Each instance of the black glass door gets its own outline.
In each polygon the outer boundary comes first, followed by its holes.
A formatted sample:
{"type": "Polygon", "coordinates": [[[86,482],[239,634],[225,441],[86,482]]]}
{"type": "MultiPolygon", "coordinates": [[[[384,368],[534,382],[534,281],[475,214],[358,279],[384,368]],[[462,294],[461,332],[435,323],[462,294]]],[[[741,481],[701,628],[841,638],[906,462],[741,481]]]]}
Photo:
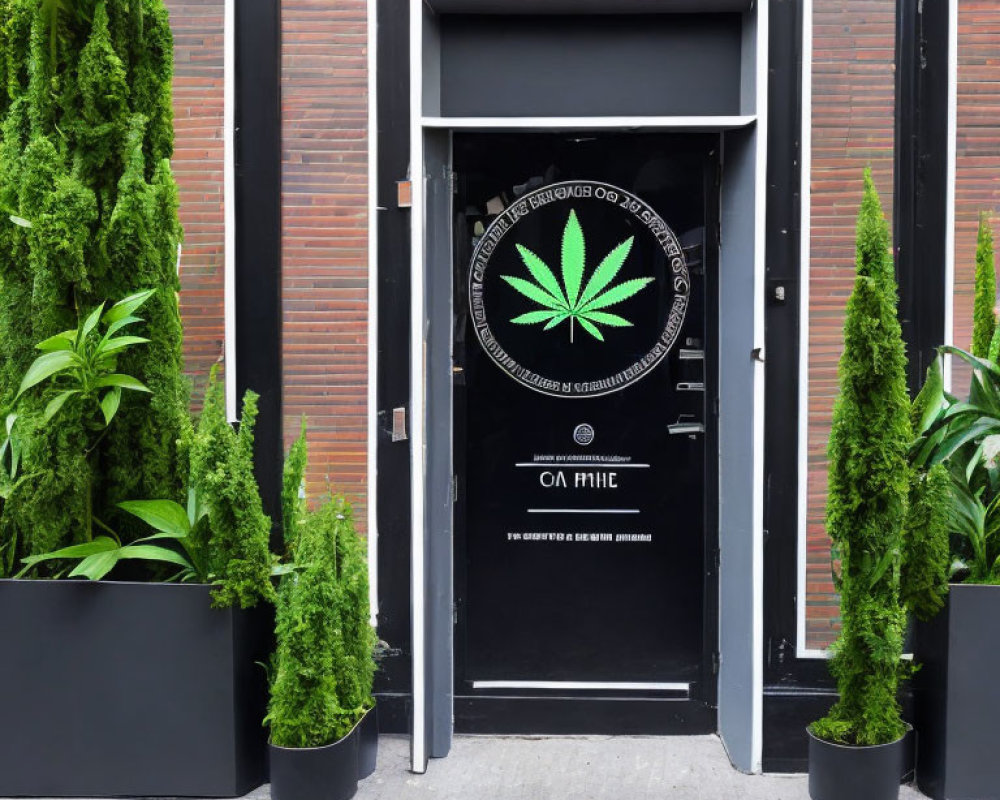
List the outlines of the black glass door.
{"type": "Polygon", "coordinates": [[[456,688],[459,693],[517,688],[532,691],[703,691],[707,673],[706,579],[712,552],[705,489],[715,472],[705,453],[714,441],[711,317],[716,283],[715,215],[718,136],[638,134],[467,134],[454,136],[455,202],[455,450],[458,490],[456,510],[456,688]]]}

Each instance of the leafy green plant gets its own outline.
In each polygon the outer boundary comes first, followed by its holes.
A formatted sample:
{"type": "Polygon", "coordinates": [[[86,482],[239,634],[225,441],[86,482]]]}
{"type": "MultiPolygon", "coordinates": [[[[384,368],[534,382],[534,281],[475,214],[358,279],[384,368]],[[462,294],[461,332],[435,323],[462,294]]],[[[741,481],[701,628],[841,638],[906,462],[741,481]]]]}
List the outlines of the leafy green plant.
{"type": "Polygon", "coordinates": [[[198,520],[197,506],[193,502],[187,511],[172,501],[155,500],[151,501],[132,501],[120,504],[122,509],[150,524],[158,533],[124,544],[112,530],[110,536],[98,536],[89,542],[60,549],[54,552],[26,558],[22,575],[36,565],[46,561],[75,561],[77,565],[69,572],[68,577],[84,577],[94,580],[102,580],[122,560],[137,560],[166,563],[181,567],[181,571],[175,578],[184,581],[209,581],[212,577],[198,567],[203,563],[197,548],[190,539],[191,530],[198,520]],[[151,543],[166,539],[173,540],[182,546],[186,553],[151,543]]]}
{"type": "Polygon", "coordinates": [[[996,302],[996,280],[993,245],[993,237],[988,215],[984,211],[980,216],[977,241],[975,277],[975,289],[973,319],[972,353],[977,357],[984,358],[988,357],[991,351],[991,343],[997,331],[996,302]]]}
{"type": "MultiPolygon", "coordinates": [[[[123,390],[149,392],[148,388],[136,378],[116,371],[118,359],[132,347],[149,343],[149,338],[118,334],[127,327],[144,321],[133,315],[156,291],[148,290],[127,297],[104,312],[104,303],[92,311],[75,329],[62,332],[36,345],[36,349],[44,352],[29,367],[20,384],[15,403],[29,390],[43,383],[50,383],[55,392],[45,407],[41,422],[47,425],[68,401],[77,399],[100,414],[103,419],[92,426],[99,429],[109,427],[119,408],[123,390]]],[[[7,438],[1,447],[9,446],[17,416],[16,412],[7,416],[7,438]]],[[[16,459],[11,458],[11,478],[16,476],[16,459]]]]}
{"type": "MultiPolygon", "coordinates": [[[[947,508],[949,530],[953,534],[951,576],[955,580],[977,583],[1000,583],[1000,404],[1000,365],[953,347],[943,347],[940,352],[952,354],[972,366],[969,394],[963,401],[945,392],[942,382],[930,376],[921,393],[927,395],[928,401],[913,449],[913,461],[917,467],[927,470],[940,466],[947,467],[951,479],[947,508]]],[[[935,364],[933,373],[940,373],[940,358],[935,364]]]]}
{"type": "Polygon", "coordinates": [[[541,308],[515,317],[510,322],[521,325],[545,323],[544,331],[554,329],[564,321],[569,321],[570,341],[574,340],[574,321],[594,338],[603,342],[604,336],[598,326],[631,327],[633,323],[622,316],[602,310],[633,297],[655,279],[649,278],[632,279],[609,287],[620,272],[633,246],[634,237],[630,237],[616,247],[604,258],[584,286],[583,281],[586,270],[586,246],[584,234],[575,211],[571,210],[563,232],[561,266],[562,284],[544,261],[528,248],[518,244],[516,248],[535,283],[519,277],[506,275],[501,276],[509,285],[541,308]]]}
{"type": "Polygon", "coordinates": [[[844,348],[839,367],[839,394],[835,404],[829,447],[829,489],[827,505],[827,530],[840,554],[840,594],[842,629],[829,666],[838,683],[839,698],[827,716],[810,726],[814,735],[825,740],[852,745],[874,745],[892,742],[906,732],[896,695],[902,671],[904,611],[899,594],[904,522],[909,487],[907,449],[912,437],[905,374],[906,360],[896,306],[897,296],[889,246],[889,232],[870,173],[866,169],[864,195],[857,223],[857,277],[847,308],[844,327],[844,348]]]}
{"type": "Polygon", "coordinates": [[[121,351],[116,372],[134,377],[152,392],[123,391],[113,425],[87,460],[81,455],[93,443],[91,403],[67,402],[54,425],[42,424],[48,397],[29,392],[18,401],[17,450],[22,483],[1,483],[0,551],[16,560],[80,542],[91,507],[127,539],[140,534],[141,525],[116,507],[119,502],[136,497],[168,498],[183,503],[184,479],[176,448],[187,413],[187,385],[184,377],[177,263],[182,234],[177,214],[177,191],[169,166],[173,140],[171,94],[173,59],[169,18],[162,0],[0,0],[0,409],[11,410],[23,376],[37,356],[34,345],[59,334],[106,299],[126,297],[142,286],[157,290],[144,307],[146,345],[121,351]]]}
{"type": "MultiPolygon", "coordinates": [[[[14,411],[6,415],[4,440],[0,446],[0,461],[11,481],[16,481],[24,448],[21,440],[20,403],[31,390],[42,387],[41,398],[46,401],[41,416],[29,420],[43,429],[60,423],[54,419],[69,402],[81,406],[73,422],[92,434],[82,453],[87,491],[91,494],[98,470],[96,459],[97,447],[107,434],[120,406],[123,391],[150,392],[140,380],[118,370],[118,361],[130,348],[148,343],[148,338],[120,334],[124,329],[144,321],[134,314],[155,292],[146,291],[131,295],[104,312],[104,303],[88,314],[76,328],[59,333],[35,345],[43,353],[30,365],[20,383],[14,411]]],[[[95,523],[117,540],[117,534],[95,514],[89,495],[82,530],[85,545],[92,543],[95,523]]],[[[15,497],[14,485],[7,493],[7,498],[15,497]]],[[[46,558],[36,558],[31,564],[39,563],[46,558]]]]}
{"type": "Polygon", "coordinates": [[[277,647],[273,658],[268,713],[264,723],[270,726],[272,745],[294,748],[317,747],[329,744],[345,736],[372,704],[371,689],[374,666],[375,635],[368,622],[367,572],[359,540],[351,522],[350,507],[343,498],[333,498],[316,511],[305,515],[299,528],[296,547],[296,572],[288,581],[288,588],[279,595],[276,629],[277,647]]]}

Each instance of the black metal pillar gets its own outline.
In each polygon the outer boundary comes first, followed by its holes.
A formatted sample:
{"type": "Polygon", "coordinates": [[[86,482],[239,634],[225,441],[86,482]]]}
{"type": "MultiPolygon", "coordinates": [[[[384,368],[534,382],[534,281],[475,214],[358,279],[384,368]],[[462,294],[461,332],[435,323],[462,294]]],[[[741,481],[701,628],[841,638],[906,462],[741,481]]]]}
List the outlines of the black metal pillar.
{"type": "Polygon", "coordinates": [[[950,26],[958,21],[950,19],[950,2],[924,2],[920,0],[897,0],[896,79],[896,137],[894,225],[897,274],[900,288],[900,316],[909,356],[908,382],[912,393],[918,390],[937,347],[945,340],[946,256],[948,198],[954,189],[949,180],[949,54],[950,26]]]}
{"type": "Polygon", "coordinates": [[[235,21],[236,61],[236,203],[235,266],[236,384],[239,397],[249,388],[260,394],[260,414],[256,429],[255,452],[256,475],[266,511],[278,527],[280,520],[280,496],[283,455],[282,430],[281,201],[280,8],[280,0],[237,0],[235,21]]]}
{"type": "Polygon", "coordinates": [[[371,134],[378,140],[377,186],[378,224],[378,375],[368,377],[378,382],[377,493],[370,487],[370,496],[377,502],[379,594],[378,632],[389,646],[376,677],[376,691],[380,706],[380,729],[395,733],[409,733],[412,695],[410,611],[410,442],[392,438],[394,408],[408,414],[410,389],[409,376],[410,280],[409,210],[398,206],[397,183],[408,175],[410,152],[409,117],[409,4],[395,0],[377,1],[377,72],[369,80],[377,89],[378,131],[371,134]]]}

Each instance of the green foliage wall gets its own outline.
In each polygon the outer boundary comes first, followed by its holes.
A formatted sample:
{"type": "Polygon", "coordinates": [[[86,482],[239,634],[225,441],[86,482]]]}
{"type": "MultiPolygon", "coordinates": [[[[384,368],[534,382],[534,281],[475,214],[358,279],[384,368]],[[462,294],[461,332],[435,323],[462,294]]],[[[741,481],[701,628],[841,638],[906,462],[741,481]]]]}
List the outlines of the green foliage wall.
{"type": "Polygon", "coordinates": [[[372,703],[371,690],[375,666],[373,657],[375,634],[369,623],[368,583],[363,544],[354,529],[350,507],[343,498],[335,498],[314,512],[305,514],[300,521],[295,542],[296,573],[284,580],[277,605],[277,647],[272,666],[271,695],[267,719],[273,744],[284,747],[317,747],[332,743],[346,735],[372,703]]]}
{"type": "MultiPolygon", "coordinates": [[[[162,498],[182,501],[176,446],[187,411],[187,390],[182,377],[182,332],[177,300],[177,263],[181,232],[177,214],[177,189],[168,164],[173,144],[171,89],[173,52],[167,12],[161,0],[0,0],[0,354],[0,410],[8,408],[37,342],[76,324],[78,314],[106,300],[117,300],[143,287],[159,290],[146,308],[148,345],[120,366],[152,388],[152,398],[126,397],[113,431],[87,460],[79,456],[85,432],[65,418],[55,431],[44,431],[22,406],[25,480],[12,492],[3,511],[1,537],[16,541],[20,556],[45,551],[77,540],[90,477],[97,485],[96,502],[109,509],[123,499],[162,498]]],[[[115,518],[128,532],[127,521],[115,518]]]]}
{"type": "Polygon", "coordinates": [[[835,405],[829,448],[829,487],[826,527],[841,557],[840,580],[842,631],[830,666],[838,682],[839,699],[827,717],[813,724],[813,732],[823,739],[855,745],[890,743],[905,732],[896,695],[901,668],[905,614],[900,595],[901,552],[909,486],[907,452],[911,436],[910,407],[905,378],[906,359],[897,314],[897,299],[888,228],[870,173],[866,170],[864,196],[857,223],[857,276],[845,318],[845,346],[839,368],[840,392],[835,405]]]}
{"type": "Polygon", "coordinates": [[[996,307],[996,282],[992,231],[987,213],[981,213],[978,232],[976,256],[972,351],[973,355],[982,358],[989,357],[991,350],[991,343],[997,328],[996,307]]]}

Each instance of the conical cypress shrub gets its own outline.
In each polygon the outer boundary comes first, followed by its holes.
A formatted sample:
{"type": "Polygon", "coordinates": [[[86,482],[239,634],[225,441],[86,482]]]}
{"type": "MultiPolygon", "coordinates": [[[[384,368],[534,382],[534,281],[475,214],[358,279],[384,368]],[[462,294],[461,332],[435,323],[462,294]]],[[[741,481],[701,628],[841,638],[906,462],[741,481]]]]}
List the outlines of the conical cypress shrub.
{"type": "Polygon", "coordinates": [[[980,214],[977,242],[975,278],[975,290],[973,320],[972,354],[980,358],[986,358],[990,356],[992,340],[997,329],[996,304],[996,281],[993,246],[993,236],[988,216],[985,212],[980,214]]]}
{"type": "Polygon", "coordinates": [[[842,629],[830,666],[838,682],[839,699],[828,716],[812,725],[813,733],[823,739],[859,746],[889,743],[905,733],[896,694],[900,677],[905,615],[900,596],[900,571],[908,488],[907,447],[912,436],[905,374],[906,360],[897,313],[897,294],[889,246],[889,232],[870,173],[866,170],[864,196],[857,223],[857,275],[844,324],[845,344],[839,367],[840,392],[835,405],[829,448],[829,489],[827,507],[827,530],[840,556],[840,589],[842,629]]]}
{"type": "Polygon", "coordinates": [[[125,396],[116,423],[94,452],[81,461],[81,442],[92,441],[68,413],[49,429],[42,425],[30,400],[18,404],[20,433],[24,441],[23,480],[10,495],[3,510],[3,537],[16,540],[20,555],[49,550],[79,538],[85,504],[92,501],[108,514],[118,500],[150,498],[182,500],[176,448],[187,406],[187,389],[182,374],[182,331],[177,299],[177,266],[181,231],[177,215],[177,191],[168,163],[173,144],[171,91],[172,39],[163,0],[0,0],[0,356],[0,410],[8,410],[37,342],[77,324],[77,316],[105,301],[120,299],[141,288],[157,289],[143,313],[150,342],[122,359],[121,370],[141,379],[153,392],[151,398],[125,396]]]}

